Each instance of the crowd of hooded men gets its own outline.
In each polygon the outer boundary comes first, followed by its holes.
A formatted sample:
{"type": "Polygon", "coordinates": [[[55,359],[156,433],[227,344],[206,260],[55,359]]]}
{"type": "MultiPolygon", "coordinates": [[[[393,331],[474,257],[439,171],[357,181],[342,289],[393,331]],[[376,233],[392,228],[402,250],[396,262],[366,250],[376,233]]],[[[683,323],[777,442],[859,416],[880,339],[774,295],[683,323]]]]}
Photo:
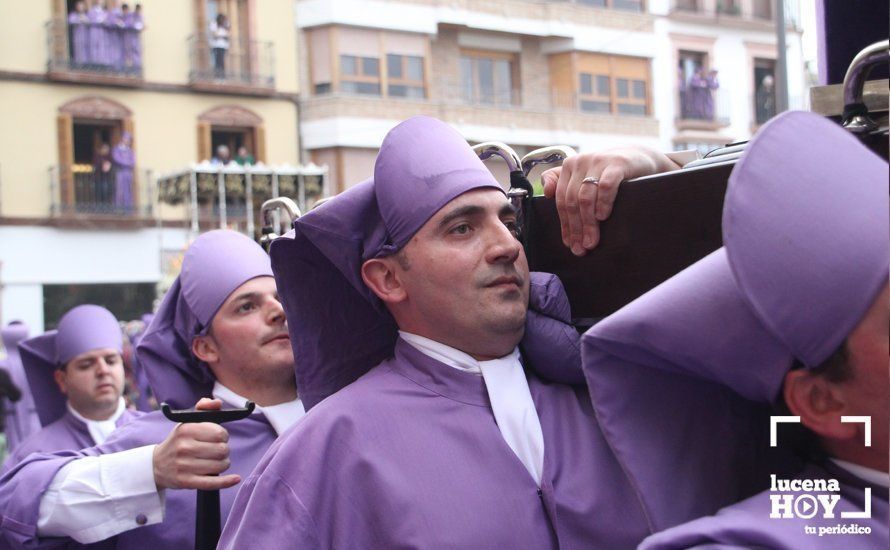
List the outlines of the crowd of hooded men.
{"type": "Polygon", "coordinates": [[[67,18],[69,38],[70,60],[72,68],[140,73],[142,68],[142,52],[140,35],[144,28],[144,23],[141,4],[137,3],[132,10],[129,5],[118,0],[110,0],[107,4],[101,0],[93,0],[88,8],[86,0],[78,0],[67,18]]]}
{"type": "MultiPolygon", "coordinates": [[[[553,275],[530,272],[517,232],[517,215],[502,189],[458,132],[433,118],[413,117],[388,132],[371,177],[296,220],[293,231],[273,242],[270,256],[244,235],[224,229],[203,234],[186,249],[181,272],[137,342],[135,357],[157,399],[177,408],[218,409],[258,405],[246,419],[225,424],[175,424],[159,413],[125,408],[119,322],[105,308],[82,304],[64,315],[55,330],[23,341],[18,324],[4,330],[8,368],[20,358],[41,429],[14,449],[0,477],[0,539],[7,548],[38,548],[81,544],[122,548],[185,548],[194,540],[195,489],[221,490],[222,548],[826,548],[887,548],[890,379],[887,370],[890,317],[887,164],[830,121],[807,113],[786,113],[764,126],[752,140],[730,177],[723,213],[723,246],[578,336],[561,282],[553,275]],[[839,484],[832,515],[776,518],[769,485],[823,479],[839,484]],[[768,447],[771,414],[798,416],[801,426],[793,449],[768,447]],[[832,529],[843,513],[857,514],[858,535],[814,536],[808,529],[832,529]],[[871,424],[844,422],[848,417],[871,417],[871,424]]],[[[595,247],[624,179],[679,168],[673,157],[633,148],[577,156],[542,175],[545,194],[556,199],[565,244],[578,256],[595,247]]]]}

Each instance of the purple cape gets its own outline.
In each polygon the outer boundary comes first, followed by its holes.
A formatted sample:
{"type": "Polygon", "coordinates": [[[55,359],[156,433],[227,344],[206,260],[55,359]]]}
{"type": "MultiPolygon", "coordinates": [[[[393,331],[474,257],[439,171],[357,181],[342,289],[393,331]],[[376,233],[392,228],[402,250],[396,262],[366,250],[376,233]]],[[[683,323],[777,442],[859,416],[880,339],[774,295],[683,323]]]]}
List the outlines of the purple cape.
{"type": "Polygon", "coordinates": [[[786,113],[761,128],[732,173],[724,207],[723,232],[726,245],[592,327],[583,337],[583,364],[598,419],[656,529],[663,529],[708,514],[759,491],[769,483],[769,473],[787,476],[800,470],[800,463],[790,460],[787,447],[769,448],[769,416],[794,357],[810,368],[818,365],[837,349],[887,284],[890,255],[887,182],[887,164],[830,121],[809,113],[786,113]],[[800,136],[810,136],[806,148],[799,147],[800,136]]]}
{"type": "Polygon", "coordinates": [[[638,501],[600,431],[585,388],[543,382],[528,370],[529,387],[541,423],[545,444],[541,490],[504,440],[496,424],[482,378],[442,364],[399,340],[393,357],[316,406],[302,421],[278,440],[240,491],[220,543],[220,548],[536,548],[631,548],[650,532],[638,501]]]}
{"type": "MultiPolygon", "coordinates": [[[[95,442],[92,438],[85,423],[74,416],[67,410],[63,416],[27,439],[11,454],[7,458],[2,469],[3,474],[8,471],[19,462],[32,453],[51,453],[62,451],[78,450],[94,446],[95,442]]],[[[114,424],[119,428],[143,414],[136,411],[125,410],[114,424]]]]}
{"type": "MultiPolygon", "coordinates": [[[[71,460],[85,456],[96,456],[159,443],[164,440],[175,425],[158,412],[142,415],[118,430],[102,445],[77,451],[30,455],[0,478],[0,547],[33,547],[38,544],[51,546],[66,541],[56,538],[37,538],[37,523],[40,499],[57,471],[71,460]]],[[[119,549],[143,549],[192,548],[194,541],[196,493],[192,490],[167,490],[164,521],[155,525],[135,528],[110,539],[105,543],[119,549]]],[[[232,465],[226,473],[237,473],[245,480],[277,436],[262,414],[255,414],[244,420],[227,424],[232,465]]],[[[222,521],[226,520],[238,490],[237,486],[220,491],[222,521]]]]}
{"type": "MultiPolygon", "coordinates": [[[[835,517],[826,519],[820,511],[812,519],[794,518],[771,518],[772,505],[769,490],[719,511],[716,516],[705,517],[648,537],[641,546],[641,550],[667,550],[705,547],[762,548],[795,550],[804,548],[829,550],[839,548],[854,550],[887,549],[890,545],[890,533],[888,529],[888,493],[886,488],[873,486],[829,463],[824,466],[810,465],[795,479],[837,479],[840,485],[840,499],[833,511],[835,517]],[[852,519],[841,517],[842,512],[862,512],[865,506],[865,487],[871,487],[870,518],[852,519]],[[870,529],[870,533],[848,534],[825,531],[820,535],[820,530],[840,526],[854,525],[870,529]],[[813,534],[807,533],[806,527],[816,530],[813,534]]],[[[803,493],[784,493],[780,491],[774,494],[807,494],[803,493]]]]}
{"type": "Polygon", "coordinates": [[[7,446],[10,451],[14,450],[24,439],[40,430],[41,426],[32,394],[29,387],[20,355],[19,346],[22,341],[28,338],[29,328],[23,323],[14,321],[0,330],[0,334],[7,356],[4,362],[4,366],[9,372],[12,382],[20,389],[22,396],[18,402],[7,404],[6,430],[7,446]]]}

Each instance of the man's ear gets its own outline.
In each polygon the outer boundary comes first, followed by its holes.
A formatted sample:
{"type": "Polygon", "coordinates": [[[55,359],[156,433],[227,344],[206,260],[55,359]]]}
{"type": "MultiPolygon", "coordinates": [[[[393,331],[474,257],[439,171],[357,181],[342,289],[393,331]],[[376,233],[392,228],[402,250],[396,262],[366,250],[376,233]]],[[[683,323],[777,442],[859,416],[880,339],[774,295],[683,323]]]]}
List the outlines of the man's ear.
{"type": "Polygon", "coordinates": [[[804,369],[796,369],[787,373],[784,383],[783,393],[786,404],[793,415],[800,416],[802,424],[822,438],[838,440],[847,440],[856,438],[858,425],[851,423],[841,423],[841,416],[847,413],[848,407],[844,393],[837,383],[830,382],[823,376],[809,372],[804,369]]]}
{"type": "Polygon", "coordinates": [[[62,394],[67,394],[67,372],[63,369],[56,369],[53,374],[55,382],[56,382],[62,394]]]}
{"type": "Polygon", "coordinates": [[[407,292],[397,268],[397,263],[392,257],[369,259],[362,265],[361,272],[363,281],[384,303],[393,304],[404,301],[407,297],[407,292]]]}
{"type": "Polygon", "coordinates": [[[200,335],[193,338],[191,349],[193,355],[199,360],[209,364],[216,363],[219,359],[219,354],[216,342],[210,335],[200,335]]]}

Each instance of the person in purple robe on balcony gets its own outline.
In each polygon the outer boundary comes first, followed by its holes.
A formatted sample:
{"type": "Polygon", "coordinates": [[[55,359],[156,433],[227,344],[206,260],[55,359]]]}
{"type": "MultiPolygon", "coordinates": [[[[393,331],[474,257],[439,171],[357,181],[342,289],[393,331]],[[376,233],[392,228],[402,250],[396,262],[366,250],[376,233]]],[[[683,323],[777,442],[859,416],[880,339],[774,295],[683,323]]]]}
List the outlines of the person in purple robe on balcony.
{"type": "Polygon", "coordinates": [[[0,479],[0,547],[22,548],[76,542],[87,544],[101,542],[119,549],[191,548],[195,538],[195,491],[183,489],[220,489],[221,517],[225,521],[241,479],[246,477],[279,435],[303,416],[303,407],[296,394],[293,354],[268,257],[259,245],[240,233],[219,229],[199,236],[186,251],[181,271],[137,347],[137,357],[147,371],[155,396],[175,409],[191,408],[200,398],[211,395],[217,400],[201,399],[197,408],[243,407],[248,399],[259,405],[248,418],[221,426],[209,423],[173,424],[158,411],[144,415],[115,432],[104,444],[77,452],[31,455],[0,479]]]}
{"type": "Polygon", "coordinates": [[[135,9],[130,12],[128,4],[123,4],[124,18],[124,28],[123,41],[124,61],[126,70],[135,73],[141,73],[142,64],[141,34],[144,28],[144,24],[141,4],[136,4],[135,9]]]}
{"type": "Polygon", "coordinates": [[[22,391],[22,397],[17,402],[7,405],[6,431],[7,451],[14,451],[23,440],[40,430],[41,426],[32,394],[28,386],[27,379],[21,359],[19,347],[20,343],[28,338],[29,332],[28,326],[20,321],[12,321],[0,331],[0,335],[6,354],[4,365],[9,372],[12,382],[22,391]]]}
{"type": "Polygon", "coordinates": [[[89,30],[88,34],[89,48],[89,64],[95,68],[101,68],[108,65],[107,38],[107,34],[105,26],[108,13],[105,8],[102,0],[93,0],[92,4],[87,13],[89,21],[89,30]]]}
{"type": "Polygon", "coordinates": [[[704,82],[706,86],[702,92],[703,108],[703,116],[705,120],[715,120],[714,103],[714,93],[719,87],[719,82],[717,77],[718,71],[714,69],[711,69],[705,78],[704,82]]]}
{"type": "Polygon", "coordinates": [[[124,26],[124,13],[120,4],[120,0],[109,0],[108,8],[104,26],[105,30],[106,49],[107,63],[110,69],[116,72],[123,70],[124,66],[124,50],[123,46],[124,26]]]}
{"type": "Polygon", "coordinates": [[[522,247],[516,238],[516,212],[488,170],[457,131],[434,119],[417,116],[398,125],[384,138],[372,179],[359,184],[298,219],[292,232],[272,244],[273,267],[286,311],[292,315],[290,330],[297,361],[296,374],[309,414],[276,443],[241,489],[221,538],[219,548],[629,548],[650,532],[632,490],[599,430],[582,379],[576,337],[562,285],[553,275],[530,274],[522,247]],[[551,372],[578,373],[575,384],[554,382],[551,372]]]}
{"type": "Polygon", "coordinates": [[[887,548],[890,544],[888,528],[888,445],[890,389],[887,366],[890,319],[890,254],[887,181],[889,165],[832,122],[810,113],[790,112],[773,119],[752,139],[730,177],[723,215],[723,247],[594,326],[583,338],[583,363],[598,419],[657,531],[640,546],[645,549],[704,548],[887,548]],[[801,424],[778,424],[770,435],[772,415],[796,417],[801,424]],[[822,480],[827,490],[806,490],[804,483],[822,480]],[[804,497],[795,515],[793,500],[804,497]]]}
{"type": "Polygon", "coordinates": [[[111,157],[114,169],[115,179],[115,208],[119,211],[128,213],[132,210],[133,204],[132,196],[133,178],[133,173],[136,162],[135,153],[131,146],[132,144],[132,135],[128,132],[123,132],[120,141],[114,148],[111,153],[111,157]]]}
{"type": "Polygon", "coordinates": [[[81,67],[87,64],[90,58],[89,43],[89,18],[87,14],[85,1],[79,0],[75,5],[75,10],[68,15],[68,23],[70,34],[71,62],[74,67],[81,67]]]}
{"type": "Polygon", "coordinates": [[[688,103],[687,112],[688,118],[693,119],[706,119],[706,96],[708,92],[708,86],[707,79],[704,72],[704,68],[698,67],[689,80],[687,94],[688,103]]]}
{"type": "Polygon", "coordinates": [[[20,444],[4,463],[3,472],[8,471],[31,453],[81,449],[103,443],[112,431],[134,419],[138,415],[126,409],[122,395],[124,384],[124,370],[122,356],[122,335],[118,321],[107,309],[94,305],[81,305],[70,310],[60,319],[58,329],[24,341],[20,345],[22,360],[41,423],[43,428],[20,444]]]}

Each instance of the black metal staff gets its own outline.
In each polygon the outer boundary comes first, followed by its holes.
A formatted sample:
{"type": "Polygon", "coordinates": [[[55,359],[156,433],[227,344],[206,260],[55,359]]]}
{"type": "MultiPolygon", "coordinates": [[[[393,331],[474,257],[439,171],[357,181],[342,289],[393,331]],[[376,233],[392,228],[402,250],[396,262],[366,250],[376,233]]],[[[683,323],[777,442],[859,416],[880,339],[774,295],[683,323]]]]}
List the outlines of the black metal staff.
{"type": "MultiPolygon", "coordinates": [[[[221,520],[219,490],[197,490],[196,515],[195,550],[212,550],[216,548],[221,534],[221,520]]],[[[244,408],[200,411],[196,410],[174,410],[166,403],[161,404],[161,409],[166,418],[176,423],[195,423],[208,422],[219,424],[243,419],[250,415],[255,409],[255,403],[248,401],[244,408]]]]}

